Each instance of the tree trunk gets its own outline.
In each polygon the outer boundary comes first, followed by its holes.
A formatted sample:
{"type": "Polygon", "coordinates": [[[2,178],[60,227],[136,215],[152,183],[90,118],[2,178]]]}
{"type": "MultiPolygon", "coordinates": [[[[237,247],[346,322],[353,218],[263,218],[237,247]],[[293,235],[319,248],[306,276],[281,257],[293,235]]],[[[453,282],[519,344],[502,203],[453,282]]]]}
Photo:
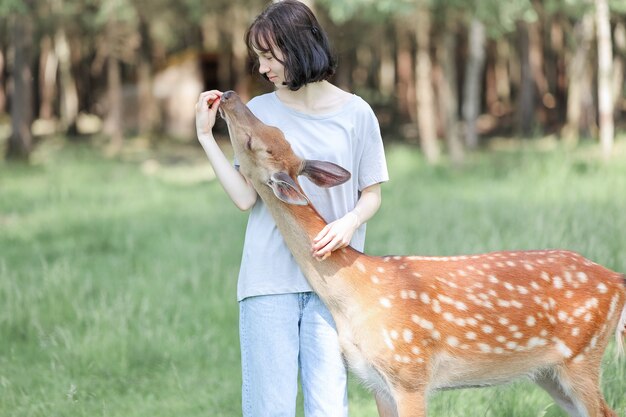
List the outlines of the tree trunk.
{"type": "Polygon", "coordinates": [[[520,60],[520,88],[518,100],[518,124],[520,133],[528,137],[533,131],[534,119],[535,86],[533,80],[531,67],[530,46],[530,40],[528,23],[520,20],[517,24],[518,31],[520,60]]]}
{"type": "Polygon", "coordinates": [[[422,7],[417,10],[416,35],[417,50],[416,65],[416,89],[417,109],[418,127],[420,138],[420,144],[426,158],[429,163],[435,163],[439,160],[440,154],[439,144],[437,140],[434,95],[432,84],[432,67],[430,55],[430,11],[422,7]]]}
{"type": "Polygon", "coordinates": [[[563,129],[562,134],[563,140],[571,145],[577,144],[581,129],[585,127],[585,123],[588,123],[588,119],[582,118],[584,104],[593,98],[587,96],[590,92],[590,75],[588,67],[589,54],[593,35],[593,15],[588,13],[576,23],[574,30],[574,44],[576,49],[569,65],[569,77],[567,105],[567,121],[563,129]]]}
{"type": "Polygon", "coordinates": [[[244,102],[248,101],[252,95],[249,89],[249,78],[247,69],[248,57],[247,47],[243,41],[248,23],[248,10],[242,6],[235,4],[231,6],[231,13],[230,25],[232,44],[233,59],[232,66],[232,70],[235,77],[234,84],[235,89],[238,93],[244,102]]]}
{"type": "Polygon", "coordinates": [[[4,51],[1,44],[0,47],[0,116],[6,112],[6,95],[4,75],[6,62],[5,61],[5,56],[4,51]]]}
{"type": "Polygon", "coordinates": [[[396,69],[397,73],[396,86],[396,94],[398,102],[398,110],[403,119],[415,122],[417,118],[415,112],[415,79],[413,75],[413,65],[411,44],[408,32],[406,28],[409,22],[399,21],[395,23],[396,37],[396,69]]]}
{"type": "Polygon", "coordinates": [[[8,142],[7,159],[20,160],[28,160],[32,150],[33,142],[31,127],[33,119],[33,94],[32,90],[33,80],[31,64],[32,56],[33,32],[33,22],[30,13],[15,14],[11,30],[14,53],[13,74],[13,85],[11,101],[11,117],[12,133],[8,142]]]}
{"type": "Polygon", "coordinates": [[[58,64],[58,60],[54,52],[52,39],[48,36],[44,36],[41,42],[39,74],[40,101],[39,112],[39,117],[48,120],[54,118],[54,105],[56,89],[56,79],[58,64]]]}
{"type": "Polygon", "coordinates": [[[439,44],[437,48],[437,57],[442,69],[442,76],[439,83],[439,112],[442,116],[445,133],[446,143],[450,158],[452,162],[455,166],[459,166],[463,163],[464,155],[463,146],[459,132],[458,103],[458,89],[456,65],[457,37],[457,28],[456,23],[453,18],[447,18],[447,26],[441,35],[439,44]]]}
{"type": "Polygon", "coordinates": [[[624,105],[624,97],[623,88],[625,79],[626,49],[626,25],[622,22],[617,22],[614,32],[614,42],[616,54],[615,53],[613,64],[613,91],[615,92],[614,99],[614,117],[618,117],[624,105]]]}
{"type": "Polygon", "coordinates": [[[108,106],[104,129],[106,134],[110,135],[110,140],[109,149],[110,153],[115,154],[121,150],[123,143],[123,96],[122,89],[121,66],[119,60],[113,56],[109,56],[107,63],[107,102],[108,106]]]}
{"type": "Polygon", "coordinates": [[[612,85],[612,63],[613,59],[612,52],[611,32],[609,10],[607,0],[596,0],[596,17],[598,60],[598,98],[599,120],[599,131],[603,157],[608,158],[612,151],[614,138],[613,102],[612,85]]]}
{"type": "Polygon", "coordinates": [[[138,124],[139,134],[146,135],[154,130],[156,124],[158,111],[156,104],[156,100],[153,94],[153,84],[151,55],[152,47],[149,31],[149,25],[143,17],[140,21],[139,29],[142,41],[138,53],[137,83],[138,95],[138,124]]]}
{"type": "Polygon", "coordinates": [[[378,41],[379,45],[380,61],[378,78],[379,80],[379,87],[380,91],[385,98],[393,96],[395,80],[395,70],[393,44],[391,40],[393,39],[393,33],[388,30],[389,25],[385,25],[385,28],[383,34],[378,41]]]}
{"type": "Polygon", "coordinates": [[[496,46],[495,73],[495,80],[498,99],[498,116],[509,112],[511,108],[511,82],[509,69],[510,51],[510,43],[505,39],[498,39],[496,46]]]}
{"type": "Polygon", "coordinates": [[[60,105],[60,126],[62,130],[68,131],[74,128],[79,108],[78,92],[75,80],[71,71],[71,64],[70,47],[64,30],[61,26],[57,31],[55,37],[55,52],[58,59],[59,71],[60,105]]]}
{"type": "Polygon", "coordinates": [[[480,113],[481,103],[482,77],[484,69],[485,57],[485,42],[486,38],[484,24],[477,19],[473,18],[469,29],[468,50],[468,61],[466,66],[465,75],[464,95],[462,109],[463,116],[465,124],[465,143],[469,149],[476,149],[478,146],[478,137],[476,127],[477,119],[480,113]]]}

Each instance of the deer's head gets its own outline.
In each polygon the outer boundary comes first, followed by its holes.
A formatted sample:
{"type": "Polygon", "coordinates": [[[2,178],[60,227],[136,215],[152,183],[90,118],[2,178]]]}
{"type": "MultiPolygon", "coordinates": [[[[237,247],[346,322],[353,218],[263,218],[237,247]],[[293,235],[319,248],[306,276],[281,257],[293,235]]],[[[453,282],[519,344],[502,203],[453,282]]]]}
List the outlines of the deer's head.
{"type": "Polygon", "coordinates": [[[277,198],[289,204],[306,205],[309,201],[302,191],[297,181],[298,175],[304,175],[317,185],[323,187],[332,187],[346,182],[350,177],[350,173],[338,165],[328,162],[302,159],[296,155],[280,129],[265,125],[252,113],[235,92],[227,91],[222,95],[219,110],[221,115],[227,122],[230,138],[243,175],[250,179],[255,188],[269,186],[273,191],[277,198]]]}

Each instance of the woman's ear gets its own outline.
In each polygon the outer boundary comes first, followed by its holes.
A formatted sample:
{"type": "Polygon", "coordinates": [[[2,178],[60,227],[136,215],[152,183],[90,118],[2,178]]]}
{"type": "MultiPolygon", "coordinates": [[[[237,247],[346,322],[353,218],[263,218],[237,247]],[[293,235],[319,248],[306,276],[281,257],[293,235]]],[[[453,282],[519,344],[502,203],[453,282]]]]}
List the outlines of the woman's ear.
{"type": "Polygon", "coordinates": [[[339,166],[331,162],[315,160],[305,160],[299,175],[303,175],[310,179],[312,182],[321,187],[327,188],[343,184],[351,178],[351,173],[339,166]]]}

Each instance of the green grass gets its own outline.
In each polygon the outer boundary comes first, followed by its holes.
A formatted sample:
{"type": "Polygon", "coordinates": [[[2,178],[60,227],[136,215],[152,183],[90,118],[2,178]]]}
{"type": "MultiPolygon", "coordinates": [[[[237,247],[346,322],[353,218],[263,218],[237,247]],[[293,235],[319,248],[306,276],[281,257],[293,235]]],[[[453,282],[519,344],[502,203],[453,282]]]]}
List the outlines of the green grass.
{"type": "MultiPolygon", "coordinates": [[[[43,150],[31,167],[0,163],[0,416],[124,416],[240,416],[240,376],[236,282],[246,218],[228,200],[217,181],[197,181],[198,165],[206,167],[200,148],[192,149],[192,158],[163,153],[132,153],[121,159],[107,159],[88,146],[74,145],[43,150]],[[162,163],[152,170],[142,159],[154,157],[162,163]]],[[[542,149],[529,145],[472,156],[463,169],[427,165],[413,148],[395,145],[387,149],[392,181],[383,187],[383,207],[369,226],[367,252],[374,254],[456,254],[508,249],[571,248],[615,270],[626,271],[626,160],[621,142],[617,157],[605,164],[585,150],[542,149]]],[[[504,387],[436,393],[430,400],[430,416],[563,416],[548,396],[530,384],[523,382],[504,387]]],[[[603,392],[620,416],[626,415],[626,361],[616,362],[610,354],[605,357],[603,392]]],[[[351,416],[372,417],[376,415],[372,397],[352,380],[350,390],[351,416]]]]}

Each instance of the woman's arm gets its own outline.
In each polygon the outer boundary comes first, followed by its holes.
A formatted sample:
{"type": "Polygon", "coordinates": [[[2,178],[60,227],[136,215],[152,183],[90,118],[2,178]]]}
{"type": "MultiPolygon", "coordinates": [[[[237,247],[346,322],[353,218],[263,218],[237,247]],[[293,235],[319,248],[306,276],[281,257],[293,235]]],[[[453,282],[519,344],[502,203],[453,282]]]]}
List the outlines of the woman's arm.
{"type": "Polygon", "coordinates": [[[374,216],[381,204],[381,188],[380,184],[375,184],[363,189],[360,197],[354,209],[339,219],[327,225],[314,239],[314,243],[312,249],[313,255],[319,259],[324,259],[332,253],[332,251],[348,246],[355,231],[364,223],[374,216]]]}
{"type": "Polygon", "coordinates": [[[217,110],[219,106],[222,93],[216,90],[202,92],[196,105],[196,126],[198,139],[204,150],[213,168],[220,183],[231,199],[240,210],[248,210],[255,204],[257,197],[257,193],[247,179],[235,169],[220,149],[215,140],[212,133],[212,129],[215,124],[217,110]]]}

